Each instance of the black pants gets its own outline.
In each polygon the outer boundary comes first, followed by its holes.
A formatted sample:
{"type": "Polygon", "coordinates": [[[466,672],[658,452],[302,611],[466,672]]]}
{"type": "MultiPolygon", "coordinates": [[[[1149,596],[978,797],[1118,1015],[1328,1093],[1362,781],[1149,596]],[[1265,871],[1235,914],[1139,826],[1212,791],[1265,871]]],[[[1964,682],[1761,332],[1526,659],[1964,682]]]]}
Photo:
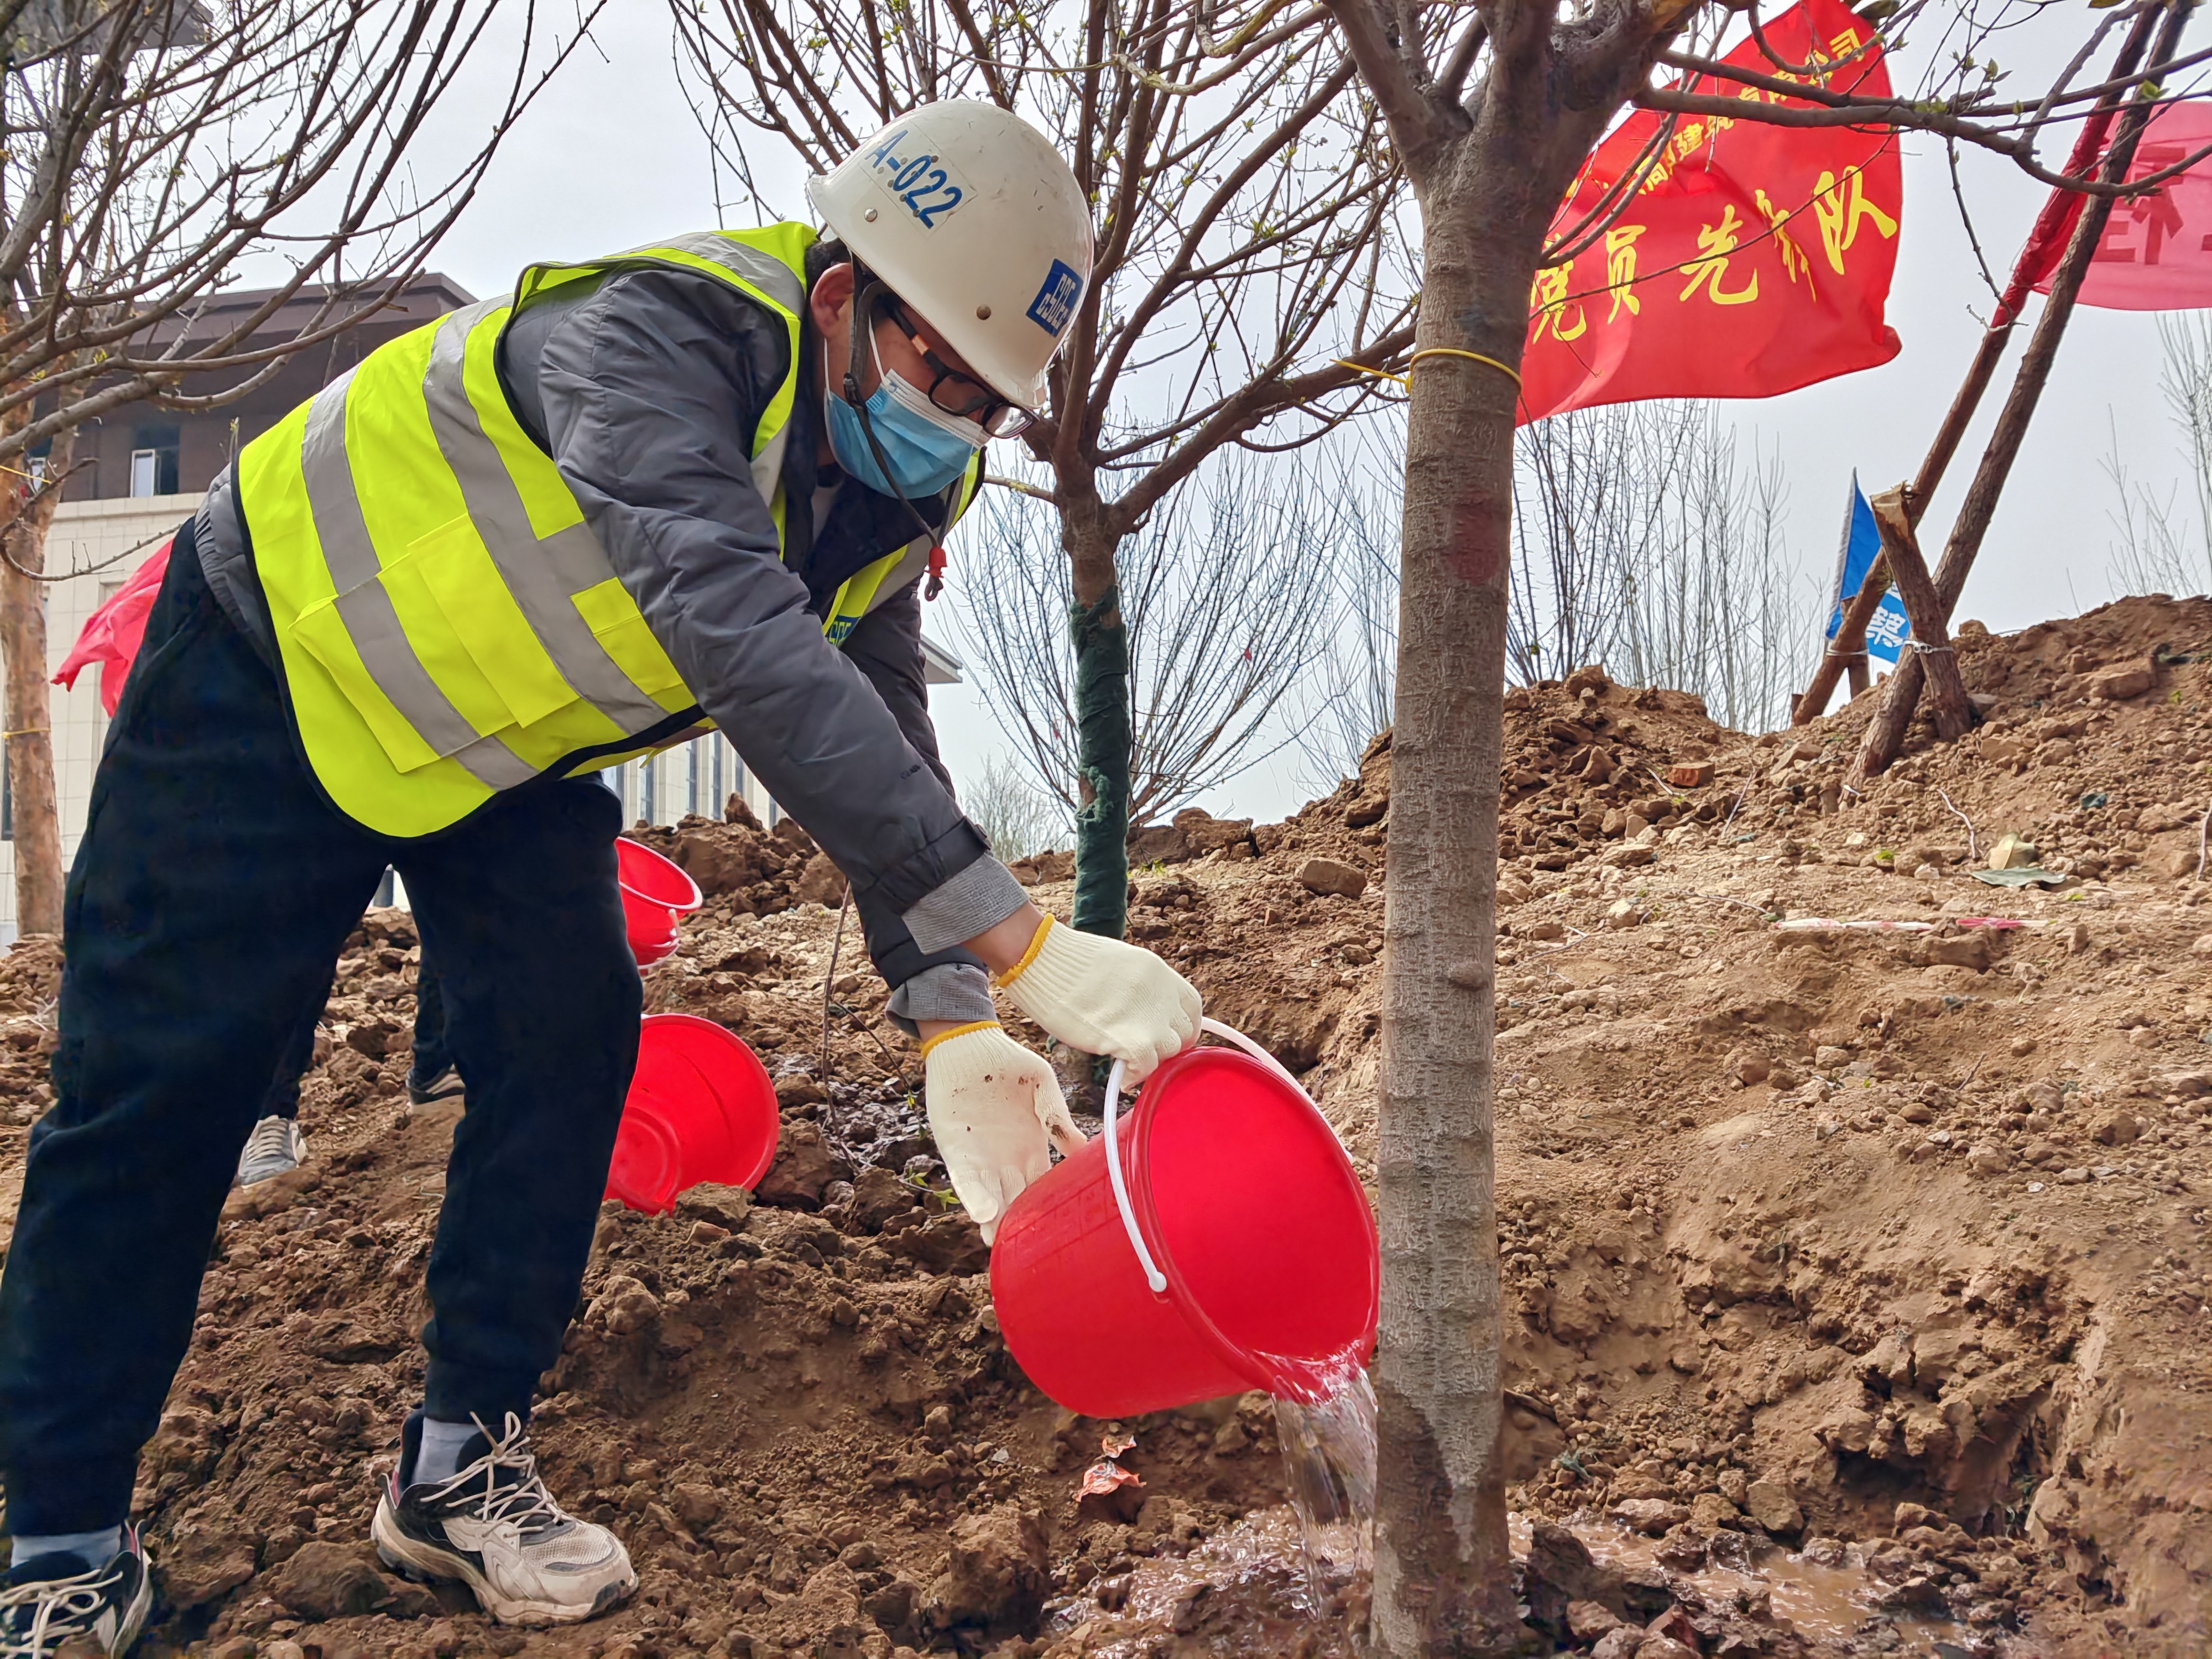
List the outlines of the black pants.
{"type": "MultiPolygon", "coordinates": [[[[408,1081],[410,1088],[425,1088],[453,1062],[447,1043],[441,996],[436,975],[428,957],[420,961],[416,993],[416,1009],[412,1039],[412,1064],[408,1081]]],[[[259,1115],[297,1119],[301,1081],[313,1062],[315,1034],[330,994],[326,986],[322,1000],[295,1027],[264,1100],[259,1115]]]]}
{"type": "Polygon", "coordinates": [[[555,1361],[578,1293],[637,1042],[641,994],[616,888],[617,797],[592,779],[545,783],[508,795],[437,839],[396,842],[370,834],[330,806],[298,754],[275,677],[220,610],[204,581],[189,524],[181,532],[98,771],[67,896],[54,1105],[33,1131],[16,1226],[0,1286],[0,1465],[13,1534],[88,1531],[125,1517],[137,1462],[190,1340],[203,1268],[237,1158],[285,1046],[327,988],[335,957],[390,862],[407,882],[425,949],[439,963],[451,1052],[468,1089],[428,1271],[428,1408],[451,1420],[527,1410],[538,1376],[555,1361]]]}

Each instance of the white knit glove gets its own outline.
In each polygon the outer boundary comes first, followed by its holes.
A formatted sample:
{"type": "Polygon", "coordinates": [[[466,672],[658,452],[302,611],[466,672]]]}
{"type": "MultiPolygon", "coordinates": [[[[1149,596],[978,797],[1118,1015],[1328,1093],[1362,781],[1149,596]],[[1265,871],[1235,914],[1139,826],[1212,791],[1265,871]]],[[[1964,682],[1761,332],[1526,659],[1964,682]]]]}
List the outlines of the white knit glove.
{"type": "Polygon", "coordinates": [[[1122,1060],[1131,1082],[1141,1082],[1159,1063],[1193,1044],[1198,1036],[1203,1005],[1196,988],[1153,953],[1141,947],[1060,925],[1048,914],[1021,961],[998,981],[1020,1010],[1056,1039],[1079,1050],[1122,1060]]]}
{"type": "Polygon", "coordinates": [[[1085,1144],[1068,1112],[1057,1079],[1045,1060],[1014,1042],[996,1022],[977,1022],[941,1033],[923,1043],[926,1104],[932,1131],[958,1197],[988,1245],[994,1238],[997,1224],[1016,1196],[1049,1170],[1048,1145],[1057,1144],[1065,1156],[1085,1144]]]}

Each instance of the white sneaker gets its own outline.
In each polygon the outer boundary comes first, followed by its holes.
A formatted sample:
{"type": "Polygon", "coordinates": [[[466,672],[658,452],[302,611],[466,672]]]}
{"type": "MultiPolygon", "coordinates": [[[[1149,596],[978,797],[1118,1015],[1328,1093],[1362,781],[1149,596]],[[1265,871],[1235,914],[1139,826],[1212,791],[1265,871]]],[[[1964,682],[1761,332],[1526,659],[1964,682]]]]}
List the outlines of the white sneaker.
{"type": "Polygon", "coordinates": [[[613,1607],[636,1589],[637,1577],[621,1541],[608,1529],[568,1515],[546,1491],[519,1418],[510,1412],[496,1443],[480,1429],[463,1452],[474,1455],[449,1481],[403,1485],[414,1469],[420,1444],[422,1413],[417,1411],[404,1425],[401,1462],[388,1479],[372,1522],[372,1536],[383,1563],[407,1577],[465,1583],[489,1615],[503,1624],[542,1625],[580,1621],[613,1607]]]}
{"type": "Polygon", "coordinates": [[[262,1118],[253,1128],[241,1152],[234,1185],[242,1187],[256,1184],[299,1167],[307,1159],[307,1139],[294,1120],[272,1115],[262,1118]]]}
{"type": "Polygon", "coordinates": [[[21,1564],[0,1580],[0,1659],[54,1659],[67,1644],[72,1655],[93,1651],[113,1659],[128,1652],[146,1622],[153,1596],[147,1557],[135,1528],[125,1526],[122,1549],[108,1561],[82,1571],[56,1577],[33,1577],[46,1568],[78,1565],[74,1556],[52,1554],[21,1564]]]}

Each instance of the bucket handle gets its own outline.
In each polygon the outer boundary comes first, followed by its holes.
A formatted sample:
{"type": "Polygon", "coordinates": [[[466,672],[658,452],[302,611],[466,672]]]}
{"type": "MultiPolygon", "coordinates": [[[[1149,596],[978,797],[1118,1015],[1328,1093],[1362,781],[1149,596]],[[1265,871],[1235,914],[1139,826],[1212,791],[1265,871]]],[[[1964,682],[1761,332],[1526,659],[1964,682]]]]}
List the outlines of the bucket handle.
{"type": "MultiPolygon", "coordinates": [[[[1125,1061],[1115,1059],[1107,1079],[1103,1117],[1103,1133],[1110,1183],[1120,1216],[1152,1293],[1165,1294],[1169,1281],[1156,1264],[1137,1224],[1119,1156],[1117,1127],[1119,1097],[1124,1082],[1125,1061]]],[[[1200,1030],[1231,1043],[1252,1056],[1303,1095],[1304,1091],[1295,1077],[1271,1054],[1256,1042],[1218,1020],[1201,1018],[1200,1030]]]]}

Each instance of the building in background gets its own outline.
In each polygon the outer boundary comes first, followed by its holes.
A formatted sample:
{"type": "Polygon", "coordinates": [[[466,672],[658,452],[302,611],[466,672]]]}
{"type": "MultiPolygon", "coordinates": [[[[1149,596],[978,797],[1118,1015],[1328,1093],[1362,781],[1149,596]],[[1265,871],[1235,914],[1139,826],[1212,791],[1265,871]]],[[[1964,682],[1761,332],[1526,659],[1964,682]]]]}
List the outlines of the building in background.
{"type": "MultiPolygon", "coordinates": [[[[207,410],[169,410],[143,404],[124,404],[81,430],[46,547],[47,573],[80,572],[50,584],[47,592],[49,673],[65,659],[88,617],[194,513],[209,483],[241,447],[384,343],[474,298],[445,276],[426,273],[368,320],[330,342],[295,355],[270,382],[234,403],[207,410]]],[[[617,769],[611,779],[623,794],[626,823],[672,823],[689,812],[719,817],[730,794],[740,793],[765,823],[777,810],[725,738],[715,734],[617,769]]],[[[106,725],[97,668],[80,677],[75,690],[51,687],[51,714],[62,847],[64,862],[74,860],[106,725]]],[[[12,811],[0,766],[0,943],[15,937],[12,811]]],[[[270,319],[262,343],[295,337],[321,306],[324,290],[306,289],[270,319]]],[[[191,325],[195,334],[218,334],[228,318],[254,309],[268,296],[264,291],[232,293],[210,303],[191,325]]],[[[961,665],[951,654],[925,641],[930,684],[957,683],[961,665]]],[[[185,395],[208,395],[237,377],[195,374],[181,382],[185,395]]]]}

